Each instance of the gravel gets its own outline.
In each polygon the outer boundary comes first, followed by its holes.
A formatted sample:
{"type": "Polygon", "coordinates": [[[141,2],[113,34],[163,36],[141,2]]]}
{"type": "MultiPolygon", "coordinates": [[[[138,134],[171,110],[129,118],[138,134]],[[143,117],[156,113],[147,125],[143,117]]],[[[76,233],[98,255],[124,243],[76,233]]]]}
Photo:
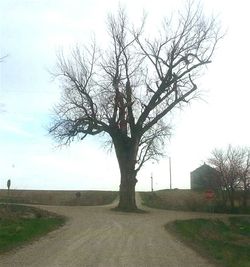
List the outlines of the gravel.
{"type": "MultiPolygon", "coordinates": [[[[54,267],[59,266],[72,267],[76,266],[87,267],[176,267],[209,267],[214,265],[178,240],[164,229],[164,225],[168,222],[178,219],[185,219],[201,217],[210,217],[214,215],[196,213],[158,210],[142,207],[148,213],[125,213],[112,211],[110,207],[116,204],[111,205],[94,207],[44,206],[38,207],[69,217],[66,225],[27,245],[4,254],[0,255],[0,267],[18,267],[27,266],[42,267],[54,267]]],[[[137,202],[141,208],[139,193],[137,194],[137,202]]]]}

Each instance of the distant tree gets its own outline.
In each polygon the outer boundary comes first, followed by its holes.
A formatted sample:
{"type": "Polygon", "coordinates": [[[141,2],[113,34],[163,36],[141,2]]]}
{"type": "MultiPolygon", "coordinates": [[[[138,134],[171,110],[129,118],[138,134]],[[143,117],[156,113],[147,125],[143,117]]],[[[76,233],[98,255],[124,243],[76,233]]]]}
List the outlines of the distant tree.
{"type": "Polygon", "coordinates": [[[250,193],[250,148],[248,147],[241,147],[243,148],[239,148],[241,152],[242,156],[242,163],[240,175],[240,181],[241,187],[243,190],[244,191],[243,196],[243,206],[246,207],[247,207],[249,195],[250,193]]]}
{"type": "Polygon", "coordinates": [[[145,17],[138,29],[131,25],[124,10],[120,9],[116,16],[108,15],[108,32],[110,39],[110,47],[102,51],[95,43],[89,48],[76,48],[67,60],[62,53],[58,56],[58,69],[54,76],[59,78],[64,89],[60,105],[55,106],[55,117],[49,131],[61,144],[69,144],[75,140],[82,140],[89,135],[95,136],[103,133],[109,137],[115,149],[121,176],[119,209],[126,210],[133,210],[137,209],[135,198],[135,186],[137,182],[136,176],[145,162],[156,159],[163,155],[163,150],[166,137],[170,137],[171,129],[168,118],[174,109],[181,108],[197,95],[197,87],[196,80],[211,61],[217,42],[221,37],[215,18],[205,18],[202,9],[189,1],[184,12],[179,14],[177,21],[166,19],[162,30],[158,37],[150,40],[144,36],[145,17]]]}
{"type": "Polygon", "coordinates": [[[247,204],[247,200],[249,192],[250,184],[250,148],[246,147],[233,147],[229,145],[226,150],[220,149],[216,149],[212,152],[212,156],[209,161],[220,173],[220,179],[221,191],[225,204],[229,200],[232,209],[235,205],[236,190],[243,190],[243,205],[246,206],[247,204]]]}

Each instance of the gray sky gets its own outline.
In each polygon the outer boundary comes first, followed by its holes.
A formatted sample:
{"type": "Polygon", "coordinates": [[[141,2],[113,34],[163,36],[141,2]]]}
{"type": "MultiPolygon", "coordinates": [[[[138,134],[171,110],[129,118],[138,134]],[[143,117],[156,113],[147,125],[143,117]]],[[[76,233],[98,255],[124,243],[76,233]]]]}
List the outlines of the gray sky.
{"type": "MultiPolygon", "coordinates": [[[[51,79],[48,69],[53,71],[56,63],[56,51],[62,48],[67,51],[75,45],[89,42],[94,32],[97,41],[100,45],[106,42],[105,22],[107,13],[117,9],[119,2],[126,7],[129,15],[135,22],[140,20],[144,9],[148,14],[148,26],[155,32],[163,17],[178,9],[183,1],[166,0],[162,1],[136,1],[60,0],[0,0],[0,56],[8,55],[0,65],[0,188],[5,188],[7,179],[11,178],[13,188],[42,189],[119,189],[119,170],[114,154],[105,152],[98,139],[88,138],[85,142],[73,144],[69,147],[55,149],[56,145],[47,134],[46,128],[49,124],[53,106],[60,99],[60,85],[51,79]]],[[[166,150],[172,159],[173,187],[189,188],[189,173],[208,159],[212,149],[230,144],[237,145],[249,145],[250,130],[249,121],[250,110],[249,99],[250,93],[248,81],[250,56],[249,17],[249,4],[247,0],[229,1],[203,0],[205,14],[213,13],[219,16],[223,28],[227,30],[227,34],[219,44],[213,60],[200,82],[204,100],[194,101],[181,112],[177,112],[174,121],[174,134],[166,150]]],[[[137,190],[150,190],[150,176],[153,172],[155,189],[169,188],[169,180],[168,157],[155,164],[150,163],[138,174],[137,190]]]]}

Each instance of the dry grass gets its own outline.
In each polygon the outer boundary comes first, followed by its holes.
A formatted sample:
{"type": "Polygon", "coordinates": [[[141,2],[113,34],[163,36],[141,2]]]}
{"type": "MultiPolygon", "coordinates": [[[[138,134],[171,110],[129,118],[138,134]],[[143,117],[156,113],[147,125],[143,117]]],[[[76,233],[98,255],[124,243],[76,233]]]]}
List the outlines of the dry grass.
{"type": "Polygon", "coordinates": [[[175,210],[194,211],[208,211],[211,207],[212,202],[207,200],[206,199],[204,193],[200,192],[196,192],[191,190],[181,190],[160,190],[153,193],[145,192],[147,193],[142,193],[142,198],[145,205],[156,208],[169,209],[175,210]]]}
{"type": "Polygon", "coordinates": [[[221,213],[247,214],[250,214],[250,202],[247,208],[241,207],[239,202],[237,199],[235,208],[232,209],[229,204],[225,206],[220,199],[218,194],[211,200],[207,200],[204,192],[191,190],[187,189],[186,190],[180,189],[176,189],[172,190],[166,189],[168,190],[161,190],[153,192],[144,192],[141,194],[142,196],[143,203],[147,206],[155,208],[175,210],[190,211],[212,212],[221,213]]]}
{"type": "Polygon", "coordinates": [[[44,190],[11,190],[9,197],[7,191],[8,190],[0,190],[0,202],[7,202],[29,204],[57,205],[103,205],[111,203],[117,196],[117,192],[113,191],[64,191],[50,190],[52,191],[44,190]]]}
{"type": "Polygon", "coordinates": [[[211,201],[206,200],[204,193],[205,192],[197,192],[190,190],[183,190],[177,189],[179,190],[161,190],[157,192],[157,196],[168,206],[173,208],[171,209],[179,209],[196,211],[201,209],[201,207],[204,207],[211,204],[211,201]]]}

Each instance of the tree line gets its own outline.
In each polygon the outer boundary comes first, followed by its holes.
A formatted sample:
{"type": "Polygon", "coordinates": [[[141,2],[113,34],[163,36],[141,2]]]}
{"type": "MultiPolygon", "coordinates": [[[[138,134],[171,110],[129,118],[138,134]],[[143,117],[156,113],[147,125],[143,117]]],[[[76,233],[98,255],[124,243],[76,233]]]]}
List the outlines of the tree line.
{"type": "Polygon", "coordinates": [[[218,172],[216,183],[214,186],[218,191],[221,200],[224,205],[230,204],[231,209],[235,209],[237,201],[241,201],[237,205],[247,209],[249,199],[250,189],[250,147],[240,146],[234,147],[230,145],[225,149],[214,149],[210,158],[209,162],[218,172]]]}

